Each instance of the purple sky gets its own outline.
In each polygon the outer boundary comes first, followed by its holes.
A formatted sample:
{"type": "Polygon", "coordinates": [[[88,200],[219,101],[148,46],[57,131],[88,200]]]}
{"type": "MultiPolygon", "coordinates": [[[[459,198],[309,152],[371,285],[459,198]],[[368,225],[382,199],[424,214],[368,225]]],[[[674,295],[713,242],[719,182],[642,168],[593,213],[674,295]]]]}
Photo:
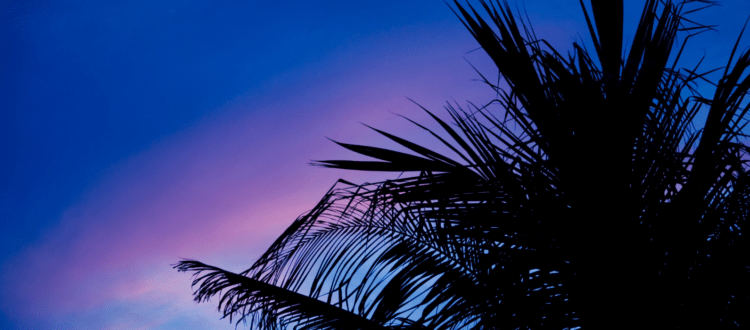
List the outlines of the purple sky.
{"type": "MultiPolygon", "coordinates": [[[[373,181],[394,176],[339,171],[308,166],[309,160],[357,158],[324,137],[344,142],[393,147],[359,122],[429,145],[431,141],[391,111],[431,125],[426,115],[405,98],[409,97],[439,114],[446,101],[488,102],[492,95],[466,61],[493,77],[492,65],[481,51],[466,54],[478,46],[443,1],[364,1],[343,5],[333,1],[276,4],[254,1],[217,3],[206,1],[63,1],[0,3],[0,41],[7,46],[0,56],[1,144],[0,218],[3,226],[0,249],[0,328],[7,329],[234,329],[227,320],[220,320],[214,303],[197,304],[192,301],[189,275],[170,269],[182,256],[236,271],[245,270],[296,217],[312,207],[339,177],[355,182],[373,181]]],[[[719,32],[696,39],[685,63],[707,54],[706,69],[722,65],[750,9],[746,1],[729,2],[695,19],[720,26],[719,32]]],[[[525,4],[536,32],[564,52],[577,34],[587,36],[576,0],[549,3],[529,0],[525,4]]],[[[627,19],[641,14],[638,1],[626,10],[627,19]]]]}

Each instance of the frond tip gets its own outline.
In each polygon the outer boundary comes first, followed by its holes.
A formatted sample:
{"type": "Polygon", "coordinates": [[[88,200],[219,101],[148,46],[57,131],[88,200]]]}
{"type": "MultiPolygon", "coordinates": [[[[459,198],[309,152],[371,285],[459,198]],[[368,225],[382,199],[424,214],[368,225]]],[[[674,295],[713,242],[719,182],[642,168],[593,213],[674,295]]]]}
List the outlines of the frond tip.
{"type": "Polygon", "coordinates": [[[193,260],[183,260],[172,266],[180,272],[194,272],[192,286],[198,286],[197,290],[193,293],[195,302],[205,302],[215,295],[220,294],[226,290],[221,297],[218,308],[223,314],[223,318],[228,316],[232,320],[233,315],[239,315],[241,320],[246,322],[249,315],[252,322],[263,328],[271,323],[283,327],[292,322],[300,329],[322,329],[333,330],[344,329],[383,330],[383,327],[363,317],[301,294],[193,260]],[[256,314],[263,310],[263,316],[256,314]]]}
{"type": "Polygon", "coordinates": [[[199,289],[194,292],[194,301],[199,302],[206,302],[214,295],[229,287],[238,283],[238,279],[233,277],[240,276],[213,266],[207,265],[198,261],[185,259],[172,266],[180,272],[185,272],[194,271],[193,278],[192,287],[199,285],[199,289]],[[203,272],[207,272],[202,276],[199,275],[203,272]]]}

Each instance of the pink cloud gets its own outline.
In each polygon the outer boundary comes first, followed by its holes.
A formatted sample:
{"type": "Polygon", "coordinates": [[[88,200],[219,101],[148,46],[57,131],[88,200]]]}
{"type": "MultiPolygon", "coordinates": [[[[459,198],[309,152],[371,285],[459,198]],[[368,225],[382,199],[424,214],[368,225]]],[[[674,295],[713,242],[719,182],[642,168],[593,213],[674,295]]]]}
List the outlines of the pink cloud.
{"type": "MultiPolygon", "coordinates": [[[[425,114],[404,97],[409,96],[440,114],[446,98],[488,100],[492,95],[485,86],[469,80],[476,77],[460,58],[473,44],[449,45],[453,52],[443,50],[445,40],[436,40],[435,44],[416,52],[404,50],[394,40],[381,40],[379,45],[390,46],[372,50],[366,61],[351,63],[336,76],[319,69],[290,73],[289,81],[276,81],[250,91],[193,125],[112,166],[108,173],[62,216],[57,227],[49,229],[36,244],[18,256],[13,269],[4,274],[5,280],[15,283],[11,292],[13,304],[26,307],[15,309],[28,318],[52,317],[62,323],[74,316],[108,317],[112,328],[157,328],[172,321],[187,310],[213,310],[213,304],[197,307],[191,300],[188,275],[175,272],[169,265],[184,257],[197,259],[236,271],[244,270],[299,215],[311,208],[340,176],[358,182],[385,179],[393,174],[346,173],[307,166],[311,159],[357,158],[326,140],[324,136],[353,143],[387,145],[387,141],[357,123],[361,121],[423,143],[431,140],[410,124],[387,111],[394,111],[427,123],[425,114]],[[148,306],[169,311],[157,316],[129,318],[125,309],[146,310],[148,306]],[[112,306],[119,306],[121,314],[105,312],[112,306]]],[[[340,57],[315,68],[333,68],[340,64],[340,57]]],[[[469,56],[475,64],[487,66],[486,58],[469,56]]],[[[344,52],[344,57],[365,55],[344,52]]]]}

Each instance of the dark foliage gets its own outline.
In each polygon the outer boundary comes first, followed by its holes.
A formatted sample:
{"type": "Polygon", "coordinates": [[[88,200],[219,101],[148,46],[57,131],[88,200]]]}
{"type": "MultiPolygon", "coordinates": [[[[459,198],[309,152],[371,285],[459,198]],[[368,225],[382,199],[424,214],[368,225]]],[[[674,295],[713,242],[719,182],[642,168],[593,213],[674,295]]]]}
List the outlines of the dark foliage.
{"type": "Polygon", "coordinates": [[[740,235],[749,217],[750,183],[747,146],[741,141],[749,107],[744,101],[750,85],[746,70],[750,64],[750,53],[733,50],[711,97],[698,94],[694,84],[708,76],[696,68],[677,68],[687,39],[712,27],[695,24],[686,15],[714,4],[710,1],[647,1],[632,42],[624,46],[622,1],[591,0],[590,13],[581,1],[595,50],[594,56],[575,42],[571,52],[564,56],[535,35],[529,24],[513,15],[507,3],[482,3],[483,17],[472,7],[455,3],[454,11],[497,66],[507,89],[484,80],[499,96],[487,106],[471,106],[469,111],[448,104],[453,126],[426,110],[445,132],[435,132],[414,122],[458,155],[456,160],[376,129],[382,135],[404,147],[409,153],[342,143],[338,145],[378,161],[318,161],[316,165],[353,170],[409,172],[414,176],[372,184],[337,183],[313,210],[297,219],[251,268],[237,275],[196,261],[184,260],[175,266],[178,270],[195,272],[196,302],[220,295],[219,309],[227,316],[237,316],[258,328],[343,329],[361,328],[490,329],[736,328],[750,326],[750,262],[747,236],[740,235]],[[697,122],[699,112],[706,112],[705,122],[697,122]]]}

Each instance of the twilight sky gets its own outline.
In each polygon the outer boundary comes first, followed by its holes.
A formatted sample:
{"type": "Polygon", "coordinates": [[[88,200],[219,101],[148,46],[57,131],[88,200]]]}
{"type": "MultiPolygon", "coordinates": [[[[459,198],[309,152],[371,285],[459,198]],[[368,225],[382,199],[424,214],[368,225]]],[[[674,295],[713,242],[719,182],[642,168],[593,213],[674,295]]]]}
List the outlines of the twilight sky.
{"type": "MultiPolygon", "coordinates": [[[[324,137],[351,143],[393,147],[360,122],[430,145],[430,140],[393,112],[432,124],[408,97],[439,114],[446,101],[487,103],[493,95],[480,81],[467,60],[489,76],[494,76],[491,64],[475,43],[443,1],[161,1],[125,0],[0,1],[0,282],[0,329],[234,329],[215,309],[215,301],[198,305],[191,300],[190,275],[174,271],[169,265],[186,256],[237,272],[246,269],[297,216],[311,208],[339,177],[359,183],[393,177],[309,167],[309,160],[357,158],[324,137]]],[[[736,0],[694,16],[701,22],[720,25],[717,31],[693,39],[684,63],[691,66],[705,53],[704,69],[724,65],[732,45],[750,11],[750,2],[736,0]]],[[[577,0],[544,1],[528,0],[524,3],[537,34],[565,52],[573,40],[587,35],[577,0]]],[[[642,1],[632,1],[626,9],[626,20],[638,19],[642,1]]]]}

